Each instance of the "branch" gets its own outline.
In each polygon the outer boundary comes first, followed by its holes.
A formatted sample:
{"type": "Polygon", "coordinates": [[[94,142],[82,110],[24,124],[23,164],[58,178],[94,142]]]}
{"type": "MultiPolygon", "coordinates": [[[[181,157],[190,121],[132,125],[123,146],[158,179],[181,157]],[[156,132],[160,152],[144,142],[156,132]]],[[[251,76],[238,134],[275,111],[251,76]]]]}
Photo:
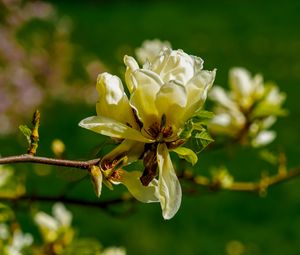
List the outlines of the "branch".
{"type": "Polygon", "coordinates": [[[40,157],[27,154],[22,154],[24,155],[13,156],[0,158],[0,165],[3,164],[24,163],[34,163],[52,165],[67,167],[77,168],[79,169],[88,170],[91,166],[96,165],[99,163],[100,159],[94,159],[86,161],[67,160],[51,158],[44,157],[40,157]]]}
{"type": "Polygon", "coordinates": [[[196,176],[188,172],[183,173],[180,177],[181,179],[189,181],[197,185],[208,188],[210,191],[225,190],[235,191],[248,192],[257,192],[261,193],[266,191],[270,186],[274,186],[281,183],[288,181],[300,175],[300,167],[287,171],[279,171],[276,175],[270,176],[266,176],[262,177],[260,181],[254,182],[234,182],[227,187],[222,187],[221,182],[215,182],[206,177],[202,176],[196,176]]]}
{"type": "Polygon", "coordinates": [[[107,213],[113,216],[121,217],[130,215],[133,210],[133,206],[135,201],[136,201],[133,197],[129,196],[125,196],[108,200],[102,201],[90,201],[71,198],[65,197],[34,195],[25,195],[14,197],[5,196],[1,197],[1,201],[6,201],[10,203],[19,202],[26,202],[26,205],[28,205],[28,202],[39,202],[52,203],[61,202],[65,204],[83,206],[104,210],[107,213]],[[112,210],[110,207],[114,205],[119,205],[130,202],[131,207],[123,209],[123,211],[117,210],[119,211],[112,210]]]}

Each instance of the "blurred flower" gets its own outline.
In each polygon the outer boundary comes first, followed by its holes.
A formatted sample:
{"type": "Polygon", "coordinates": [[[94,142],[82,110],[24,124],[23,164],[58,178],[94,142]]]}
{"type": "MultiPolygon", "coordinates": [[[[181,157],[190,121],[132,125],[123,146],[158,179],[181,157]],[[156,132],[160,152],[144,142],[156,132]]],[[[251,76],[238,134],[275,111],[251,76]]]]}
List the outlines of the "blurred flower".
{"type": "Polygon", "coordinates": [[[101,254],[102,255],[126,255],[126,250],[124,248],[114,247],[108,247],[110,248],[106,248],[101,254]]]}
{"type": "Polygon", "coordinates": [[[24,234],[17,226],[17,225],[12,228],[8,225],[4,223],[0,223],[0,254],[7,255],[23,255],[26,249],[27,250],[31,246],[33,242],[33,238],[31,234],[27,233],[24,234]]]}
{"type": "Polygon", "coordinates": [[[32,235],[28,233],[24,234],[21,230],[18,230],[14,231],[12,239],[11,244],[6,247],[7,254],[12,255],[20,255],[24,254],[23,251],[25,248],[29,247],[33,243],[33,239],[32,235]]]}
{"type": "Polygon", "coordinates": [[[62,203],[55,203],[52,209],[52,216],[43,212],[39,212],[35,214],[34,219],[35,223],[37,224],[39,228],[43,238],[46,243],[50,243],[59,242],[63,246],[65,246],[72,242],[74,232],[71,226],[72,219],[72,215],[65,207],[62,203]]]}
{"type": "Polygon", "coordinates": [[[253,77],[251,75],[245,68],[232,68],[229,73],[229,83],[231,91],[227,92],[222,88],[218,86],[215,86],[210,93],[210,98],[216,103],[214,111],[215,115],[209,126],[210,131],[216,135],[224,135],[232,137],[244,144],[251,143],[252,146],[257,147],[268,144],[274,140],[276,136],[276,132],[265,130],[273,125],[276,120],[276,117],[286,114],[285,110],[282,109],[282,105],[285,100],[285,94],[279,91],[278,87],[276,85],[269,83],[264,83],[262,76],[258,74],[253,77]]]}
{"type": "MultiPolygon", "coordinates": [[[[0,32],[0,118],[1,127],[0,130],[0,135],[16,132],[16,127],[24,119],[29,117],[35,109],[43,103],[52,99],[71,102],[72,103],[80,101],[91,102],[91,97],[89,91],[90,87],[85,85],[90,83],[91,79],[94,75],[91,71],[85,70],[85,63],[80,59],[88,59],[80,57],[75,47],[70,41],[71,27],[71,23],[69,19],[65,17],[59,17],[55,9],[51,4],[39,1],[30,1],[16,0],[12,1],[0,0],[1,17],[0,32]],[[77,68],[83,75],[79,76],[77,68]]],[[[97,60],[91,60],[93,66],[99,68],[98,72],[103,70],[103,65],[97,60]]]]}
{"type": "MultiPolygon", "coordinates": [[[[99,95],[99,100],[96,106],[98,116],[89,117],[80,122],[80,126],[122,141],[118,147],[102,159],[100,166],[104,173],[114,182],[122,182],[129,189],[136,198],[144,202],[152,202],[157,195],[162,208],[164,219],[171,219],[179,208],[181,201],[181,188],[169,155],[169,150],[177,148],[185,142],[180,137],[186,122],[201,108],[207,97],[207,93],[215,78],[215,71],[209,71],[203,70],[203,59],[189,55],[180,50],[173,50],[166,48],[158,54],[154,60],[149,62],[141,69],[134,58],[125,55],[124,60],[127,67],[125,75],[127,87],[130,93],[130,98],[125,94],[122,82],[118,77],[107,73],[99,75],[97,83],[97,88],[99,95]],[[130,163],[143,157],[145,170],[142,175],[138,172],[127,173],[123,170],[117,170],[122,166],[130,163]],[[149,188],[157,187],[157,190],[153,189],[153,195],[149,196],[148,189],[141,190],[142,184],[149,188]],[[158,180],[154,179],[158,174],[158,180]]],[[[193,153],[190,149],[189,153],[193,153]]]]}
{"type": "Polygon", "coordinates": [[[167,41],[162,41],[158,39],[153,39],[155,40],[146,40],[142,43],[141,47],[136,49],[135,52],[137,59],[140,64],[145,64],[147,61],[152,62],[154,61],[157,56],[160,52],[162,50],[166,48],[172,49],[171,48],[171,44],[167,41]]]}

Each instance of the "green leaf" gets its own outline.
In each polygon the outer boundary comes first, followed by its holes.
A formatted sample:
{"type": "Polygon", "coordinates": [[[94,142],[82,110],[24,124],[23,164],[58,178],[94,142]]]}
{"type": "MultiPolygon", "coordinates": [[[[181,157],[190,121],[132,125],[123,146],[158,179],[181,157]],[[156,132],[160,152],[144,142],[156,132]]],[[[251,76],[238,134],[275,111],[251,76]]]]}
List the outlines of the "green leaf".
{"type": "Polygon", "coordinates": [[[197,146],[199,150],[197,153],[199,153],[207,147],[210,143],[214,142],[214,140],[209,134],[206,130],[204,131],[198,132],[194,134],[194,138],[196,139],[197,146]]]}
{"type": "Polygon", "coordinates": [[[31,144],[31,140],[30,137],[32,133],[31,129],[26,125],[21,125],[20,124],[19,129],[26,138],[28,142],[29,146],[31,144]]]}
{"type": "Polygon", "coordinates": [[[180,134],[180,138],[183,139],[189,139],[191,137],[193,129],[195,128],[193,128],[193,124],[192,120],[189,120],[185,122],[185,125],[183,130],[180,134]]]}
{"type": "Polygon", "coordinates": [[[209,111],[203,110],[199,111],[194,117],[196,118],[203,119],[210,119],[214,117],[214,113],[209,111]]]}
{"type": "Polygon", "coordinates": [[[184,147],[178,147],[178,148],[171,150],[174,151],[176,153],[177,153],[180,158],[184,159],[193,165],[197,164],[198,158],[195,152],[188,148],[184,147]]]}
{"type": "Polygon", "coordinates": [[[285,116],[289,113],[288,112],[287,110],[282,108],[281,105],[279,105],[271,104],[266,102],[262,102],[256,106],[251,115],[251,119],[260,118],[264,118],[272,115],[279,116],[285,116]]]}
{"type": "Polygon", "coordinates": [[[277,165],[278,163],[278,155],[277,155],[274,153],[270,151],[265,149],[266,150],[261,150],[259,153],[260,158],[269,163],[273,165],[277,165]]]}
{"type": "Polygon", "coordinates": [[[205,131],[206,129],[201,122],[199,122],[191,124],[193,125],[193,130],[201,131],[205,131]]]}

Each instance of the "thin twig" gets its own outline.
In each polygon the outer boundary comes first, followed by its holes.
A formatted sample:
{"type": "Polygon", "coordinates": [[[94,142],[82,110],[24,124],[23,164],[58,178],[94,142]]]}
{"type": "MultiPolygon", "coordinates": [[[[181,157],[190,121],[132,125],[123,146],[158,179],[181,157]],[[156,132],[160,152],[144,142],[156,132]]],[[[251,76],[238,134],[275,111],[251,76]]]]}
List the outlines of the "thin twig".
{"type": "Polygon", "coordinates": [[[267,190],[270,186],[274,186],[279,184],[290,180],[300,175],[300,167],[284,172],[279,172],[275,175],[262,177],[260,181],[254,182],[233,182],[230,186],[226,187],[222,187],[221,183],[212,181],[208,178],[203,176],[196,176],[190,173],[184,173],[178,178],[189,181],[199,186],[205,187],[212,191],[223,190],[237,191],[246,192],[262,192],[267,190]]]}
{"type": "Polygon", "coordinates": [[[22,154],[24,155],[13,156],[0,158],[0,165],[3,164],[24,163],[34,163],[52,165],[67,167],[77,168],[79,169],[88,170],[91,166],[96,165],[99,163],[100,159],[94,159],[86,161],[69,160],[59,159],[44,157],[33,156],[28,154],[22,154]]]}
{"type": "Polygon", "coordinates": [[[91,207],[95,207],[99,208],[104,209],[112,205],[118,204],[126,201],[130,201],[130,199],[127,199],[119,198],[103,201],[98,201],[100,202],[94,201],[90,201],[71,198],[65,197],[53,196],[33,195],[21,195],[23,196],[11,197],[1,197],[1,201],[20,202],[18,201],[35,202],[37,201],[42,202],[60,202],[68,204],[79,205],[91,207]]]}

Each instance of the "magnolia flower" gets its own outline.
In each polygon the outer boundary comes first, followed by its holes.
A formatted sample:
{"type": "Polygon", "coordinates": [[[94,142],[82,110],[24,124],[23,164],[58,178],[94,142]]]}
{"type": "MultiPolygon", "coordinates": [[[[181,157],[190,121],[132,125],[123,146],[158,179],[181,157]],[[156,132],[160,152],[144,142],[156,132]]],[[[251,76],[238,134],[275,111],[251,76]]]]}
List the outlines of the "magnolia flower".
{"type": "Polygon", "coordinates": [[[12,255],[22,255],[23,253],[23,249],[30,246],[33,242],[33,238],[31,234],[27,233],[24,234],[21,230],[18,230],[14,231],[11,243],[6,248],[7,254],[12,255]]]}
{"type": "Polygon", "coordinates": [[[172,49],[171,48],[171,44],[167,41],[162,41],[158,39],[153,39],[155,40],[146,40],[142,43],[141,47],[136,49],[135,52],[138,62],[142,64],[146,63],[146,61],[150,61],[150,62],[154,61],[157,56],[160,52],[162,50],[166,48],[172,49]]]}
{"type": "MultiPolygon", "coordinates": [[[[53,216],[47,214],[43,212],[39,212],[35,214],[34,219],[35,222],[38,226],[45,241],[50,243],[55,241],[59,238],[61,234],[67,233],[69,232],[72,237],[72,233],[68,230],[71,230],[72,215],[65,207],[62,203],[55,203],[52,209],[52,212],[53,216]]],[[[64,240],[66,239],[65,237],[64,240]]]]}
{"type": "Polygon", "coordinates": [[[266,130],[276,121],[276,117],[285,114],[285,112],[281,107],[285,99],[285,94],[279,91],[278,87],[273,84],[264,83],[262,76],[258,74],[253,77],[251,75],[246,69],[240,68],[232,68],[229,73],[229,83],[231,91],[227,92],[222,88],[218,86],[215,86],[210,93],[210,98],[216,102],[215,112],[216,116],[212,119],[209,127],[212,133],[225,135],[240,139],[241,142],[248,143],[249,139],[252,146],[257,147],[265,145],[273,141],[276,136],[275,132],[266,130]]]}
{"type": "Polygon", "coordinates": [[[164,219],[171,219],[180,207],[182,193],[181,188],[169,155],[169,150],[177,147],[184,143],[179,136],[184,127],[184,123],[201,108],[207,97],[207,93],[215,78],[215,71],[209,71],[203,70],[203,60],[185,53],[181,50],[164,49],[153,61],[148,61],[141,69],[133,57],[125,56],[124,61],[127,68],[125,76],[126,84],[131,96],[126,95],[120,78],[107,73],[100,74],[96,86],[99,93],[99,100],[96,106],[97,115],[82,120],[79,125],[92,131],[123,141],[118,147],[102,159],[99,167],[105,172],[111,172],[110,176],[115,182],[119,181],[126,185],[130,184],[132,189],[139,195],[138,199],[144,202],[153,202],[154,198],[160,202],[164,219]],[[139,159],[143,159],[145,168],[143,173],[135,172],[126,173],[117,171],[123,165],[128,164],[139,159]],[[146,188],[150,188],[153,195],[149,196],[146,188]],[[140,190],[140,181],[145,189],[140,190]],[[132,181],[132,174],[134,179],[139,181],[132,181]]]}

